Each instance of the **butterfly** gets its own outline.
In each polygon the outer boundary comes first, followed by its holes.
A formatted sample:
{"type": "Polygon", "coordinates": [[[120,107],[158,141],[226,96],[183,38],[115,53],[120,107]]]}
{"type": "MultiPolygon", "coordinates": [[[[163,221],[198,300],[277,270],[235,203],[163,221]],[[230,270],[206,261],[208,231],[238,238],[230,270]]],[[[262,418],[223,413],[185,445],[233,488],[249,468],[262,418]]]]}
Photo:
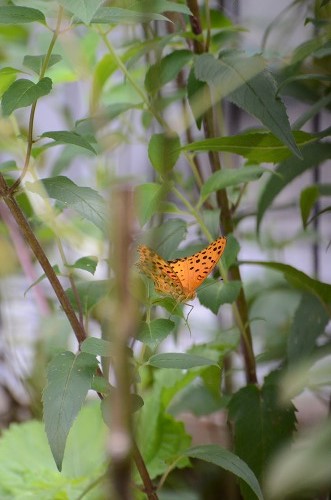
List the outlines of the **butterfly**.
{"type": "Polygon", "coordinates": [[[139,259],[137,266],[146,276],[152,279],[156,291],[171,296],[178,302],[183,302],[192,299],[196,296],[196,290],[203,282],[214,268],[224,251],[226,244],[226,237],[219,237],[200,252],[188,257],[167,261],[147,246],[143,245],[138,246],[139,259]]]}

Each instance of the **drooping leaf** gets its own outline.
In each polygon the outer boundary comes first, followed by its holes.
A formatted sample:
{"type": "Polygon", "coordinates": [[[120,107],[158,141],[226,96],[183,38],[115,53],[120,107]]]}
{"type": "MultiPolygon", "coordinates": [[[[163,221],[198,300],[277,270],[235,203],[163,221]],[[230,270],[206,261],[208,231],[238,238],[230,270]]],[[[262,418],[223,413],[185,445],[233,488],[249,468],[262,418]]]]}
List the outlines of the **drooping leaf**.
{"type": "Polygon", "coordinates": [[[165,368],[188,369],[193,368],[201,366],[218,366],[218,364],[214,361],[203,357],[185,353],[164,353],[160,354],[156,354],[150,357],[148,361],[148,365],[154,366],[158,368],[165,368]]]}
{"type": "Polygon", "coordinates": [[[68,10],[74,15],[86,24],[89,24],[95,14],[104,1],[105,0],[95,0],[92,2],[89,0],[59,0],[59,2],[64,8],[68,10]]]}
{"type": "Polygon", "coordinates": [[[76,211],[79,215],[93,223],[103,231],[105,232],[107,216],[105,201],[98,192],[91,188],[78,186],[68,178],[64,176],[58,176],[47,178],[31,183],[26,183],[26,187],[31,191],[43,195],[41,187],[45,189],[49,197],[57,200],[63,204],[65,208],[70,208],[76,211]]]}
{"type": "Polygon", "coordinates": [[[185,455],[191,458],[197,458],[216,465],[231,472],[244,481],[254,493],[254,497],[263,500],[263,495],[257,479],[253,472],[243,460],[230,451],[218,445],[212,445],[196,446],[185,451],[185,455]]]}
{"type": "Polygon", "coordinates": [[[296,363],[303,360],[307,357],[312,354],[316,346],[316,341],[319,336],[324,333],[325,328],[330,318],[319,299],[309,293],[303,293],[300,303],[295,313],[291,330],[288,338],[287,351],[287,355],[289,363],[296,363]]]}
{"type": "Polygon", "coordinates": [[[0,24],[9,24],[13,25],[34,22],[38,22],[45,23],[45,18],[43,13],[37,9],[12,5],[10,6],[0,6],[0,24]]]}
{"type": "Polygon", "coordinates": [[[153,134],[150,140],[148,148],[148,152],[149,158],[154,168],[159,174],[164,175],[171,170],[175,165],[178,159],[180,152],[179,150],[180,146],[180,141],[178,135],[169,136],[163,133],[158,134],[153,134]]]}
{"type": "Polygon", "coordinates": [[[143,327],[138,334],[136,338],[142,342],[147,345],[152,349],[154,349],[174,330],[175,324],[174,322],[168,319],[163,318],[160,318],[144,323],[143,327]]]}
{"type": "Polygon", "coordinates": [[[54,143],[51,145],[66,144],[71,144],[87,149],[96,155],[96,151],[87,139],[79,134],[75,132],[67,131],[50,131],[48,132],[44,132],[40,137],[47,137],[53,139],[54,143]]]}
{"type": "Polygon", "coordinates": [[[301,154],[294,140],[284,105],[276,93],[276,84],[270,72],[267,71],[264,59],[257,55],[249,57],[239,52],[233,52],[228,55],[224,55],[216,60],[211,54],[204,54],[197,57],[194,64],[195,75],[198,80],[208,83],[219,98],[226,98],[255,117],[288,147],[296,157],[301,158],[301,154]]]}
{"type": "Polygon", "coordinates": [[[225,283],[207,279],[204,283],[205,286],[203,286],[199,289],[197,293],[199,298],[200,303],[211,310],[216,315],[221,305],[226,304],[230,304],[234,302],[237,298],[240,291],[242,285],[240,281],[232,281],[225,283]]]}
{"type": "Polygon", "coordinates": [[[76,356],[70,352],[66,352],[58,355],[50,362],[48,369],[47,377],[48,383],[43,394],[44,414],[45,428],[54,459],[59,470],[61,470],[64,451],[67,438],[70,429],[85,399],[87,393],[91,386],[92,378],[97,366],[97,362],[94,356],[84,353],[80,353],[76,356]]]}
{"type": "MultiPolygon", "coordinates": [[[[278,372],[273,372],[265,378],[264,384],[261,390],[257,386],[249,385],[239,390],[232,398],[229,405],[229,416],[234,425],[234,433],[235,451],[247,464],[260,480],[270,458],[284,443],[290,439],[295,429],[296,422],[294,405],[286,407],[280,406],[278,394],[278,372]]],[[[251,491],[247,488],[247,484],[241,482],[241,489],[245,500],[255,499],[251,491]]]]}
{"type": "Polygon", "coordinates": [[[3,95],[1,104],[3,113],[6,116],[10,115],[14,110],[29,106],[37,101],[41,97],[50,93],[52,88],[52,79],[45,77],[35,84],[31,81],[26,79],[20,79],[13,82],[3,95]]]}
{"type": "Polygon", "coordinates": [[[259,230],[263,216],[278,194],[293,180],[307,170],[323,162],[331,157],[331,143],[320,143],[306,146],[302,149],[303,157],[303,161],[296,158],[289,158],[278,165],[275,172],[280,175],[272,175],[264,187],[258,202],[257,231],[259,230]]]}

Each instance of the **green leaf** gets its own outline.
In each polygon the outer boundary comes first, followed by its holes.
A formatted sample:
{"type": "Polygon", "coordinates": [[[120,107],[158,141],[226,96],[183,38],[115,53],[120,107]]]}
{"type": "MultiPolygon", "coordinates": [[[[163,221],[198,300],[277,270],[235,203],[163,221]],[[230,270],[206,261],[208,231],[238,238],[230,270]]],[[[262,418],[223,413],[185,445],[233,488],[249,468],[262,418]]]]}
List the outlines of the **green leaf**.
{"type": "Polygon", "coordinates": [[[68,10],[78,18],[85,24],[89,24],[95,14],[104,1],[105,0],[95,0],[91,2],[90,0],[59,0],[59,2],[64,8],[68,10]]]}
{"type": "Polygon", "coordinates": [[[231,472],[246,482],[259,500],[263,500],[263,497],[261,489],[256,477],[252,471],[243,460],[228,450],[218,445],[210,444],[212,445],[196,446],[185,451],[185,455],[191,458],[197,458],[216,465],[231,472]]]}
{"type": "Polygon", "coordinates": [[[203,118],[205,109],[205,105],[202,103],[208,102],[207,100],[209,97],[209,89],[206,83],[202,82],[195,77],[194,68],[192,68],[189,74],[187,85],[187,94],[190,107],[196,123],[198,129],[200,130],[201,128],[203,118]]]}
{"type": "Polygon", "coordinates": [[[26,187],[31,191],[40,194],[42,197],[42,186],[45,189],[49,197],[55,199],[64,204],[64,208],[70,208],[74,210],[81,216],[91,222],[103,231],[105,231],[106,227],[107,214],[105,202],[98,192],[91,188],[78,186],[68,178],[64,176],[55,176],[57,177],[46,178],[36,182],[30,183],[26,183],[26,187]]]}
{"type": "Polygon", "coordinates": [[[136,338],[142,342],[147,345],[153,350],[173,331],[175,327],[175,323],[169,319],[159,318],[143,324],[143,327],[138,334],[136,338]]]}
{"type": "Polygon", "coordinates": [[[283,273],[286,280],[294,287],[312,294],[318,297],[322,303],[326,305],[331,304],[331,285],[317,280],[313,279],[301,271],[289,265],[275,262],[255,261],[242,261],[241,264],[247,264],[263,266],[283,273]]]}
{"type": "Polygon", "coordinates": [[[0,6],[0,24],[13,24],[11,25],[26,23],[35,22],[39,22],[46,23],[45,19],[44,14],[40,11],[36,9],[26,7],[16,6],[0,6]]]}
{"type": "Polygon", "coordinates": [[[227,187],[234,186],[252,181],[259,179],[266,170],[258,165],[254,166],[246,166],[241,168],[235,169],[224,169],[214,172],[207,180],[203,185],[201,191],[201,195],[200,204],[213,192],[227,187]]]}
{"type": "Polygon", "coordinates": [[[180,152],[180,142],[179,138],[177,134],[170,136],[163,133],[152,135],[148,147],[148,152],[149,158],[154,168],[159,174],[164,175],[170,171],[175,165],[178,159],[180,152]]]}
{"type": "Polygon", "coordinates": [[[186,223],[181,219],[171,219],[162,224],[162,225],[145,232],[143,238],[140,242],[148,245],[160,254],[163,258],[168,259],[173,258],[174,252],[180,243],[184,240],[187,229],[186,223]]]}
{"type": "Polygon", "coordinates": [[[95,356],[100,356],[107,357],[111,356],[112,345],[111,342],[99,338],[93,337],[89,337],[81,343],[81,351],[87,353],[91,354],[95,356]]]}
{"type": "Polygon", "coordinates": [[[67,144],[71,144],[87,149],[93,153],[96,154],[95,150],[87,139],[75,132],[67,131],[51,131],[45,132],[40,137],[47,137],[55,140],[55,142],[51,145],[67,144]]]}
{"type": "Polygon", "coordinates": [[[135,189],[135,203],[137,211],[138,218],[141,226],[145,225],[149,220],[158,210],[159,206],[161,202],[164,198],[168,189],[166,185],[162,185],[157,183],[147,183],[138,185],[135,189]]]}
{"type": "Polygon", "coordinates": [[[270,206],[278,194],[293,180],[307,170],[316,166],[331,157],[331,143],[319,143],[306,146],[302,150],[303,156],[303,160],[299,160],[296,158],[289,158],[278,165],[275,172],[281,175],[272,175],[264,187],[258,202],[257,227],[257,231],[259,231],[262,219],[266,211],[270,206]]]}
{"type": "Polygon", "coordinates": [[[170,21],[167,17],[156,13],[146,12],[133,11],[133,10],[115,7],[100,7],[91,21],[91,23],[104,24],[102,23],[111,24],[126,24],[147,23],[153,21],[170,21]]]}
{"type": "Polygon", "coordinates": [[[319,336],[324,333],[325,328],[330,318],[329,317],[319,299],[309,293],[303,293],[300,303],[295,313],[287,345],[287,355],[289,363],[296,363],[303,360],[313,353],[316,346],[316,341],[319,336]]]}
{"type": "Polygon", "coordinates": [[[228,234],[227,237],[227,241],[224,253],[221,258],[221,263],[225,270],[229,270],[232,265],[237,262],[237,258],[240,248],[240,247],[237,240],[236,239],[233,235],[234,234],[228,234]]]}
{"type": "Polygon", "coordinates": [[[29,106],[37,101],[41,97],[50,93],[52,88],[52,79],[45,77],[35,84],[31,81],[26,79],[20,79],[11,84],[10,86],[3,95],[1,104],[3,114],[6,116],[10,115],[16,109],[29,106]]]}
{"type": "MultiPolygon", "coordinates": [[[[31,289],[36,285],[42,281],[47,278],[46,274],[44,273],[38,278],[25,290],[24,295],[25,297],[29,290],[31,289]]],[[[61,275],[61,273],[58,265],[57,265],[52,266],[52,267],[56,275],[61,275]]]]}
{"type": "MultiPolygon", "coordinates": [[[[23,65],[31,69],[37,74],[39,75],[40,73],[46,57],[46,55],[41,55],[37,56],[25,55],[23,61],[23,65]]],[[[51,54],[51,55],[48,62],[47,68],[49,68],[57,63],[62,60],[61,56],[57,54],[51,54]]]]}
{"type": "Polygon", "coordinates": [[[13,160],[7,160],[9,161],[2,162],[0,165],[0,172],[3,173],[9,172],[12,171],[17,171],[18,169],[16,162],[13,160]]]}
{"type": "Polygon", "coordinates": [[[156,93],[162,86],[176,78],[178,74],[183,68],[193,57],[191,51],[183,49],[183,50],[174,51],[163,58],[159,61],[149,67],[145,77],[145,87],[148,93],[156,93]]]}
{"type": "Polygon", "coordinates": [[[320,185],[313,185],[303,189],[300,195],[300,202],[301,216],[304,228],[306,228],[308,224],[308,219],[314,205],[321,195],[331,196],[331,184],[324,184],[320,185]]]}
{"type": "Polygon", "coordinates": [[[164,0],[137,0],[130,4],[130,8],[134,11],[150,12],[157,13],[172,12],[176,12],[188,15],[192,15],[191,11],[186,5],[177,3],[172,1],[164,0]]]}
{"type": "MultiPolygon", "coordinates": [[[[252,384],[239,390],[232,398],[229,405],[229,417],[234,425],[235,452],[243,459],[260,480],[271,456],[285,443],[290,440],[295,429],[296,420],[294,407],[291,403],[287,408],[281,405],[280,406],[277,379],[279,373],[275,372],[266,376],[262,390],[252,384]]],[[[241,482],[241,490],[245,499],[254,499],[246,484],[241,482]]]]}
{"type": "Polygon", "coordinates": [[[301,154],[294,140],[284,105],[276,93],[276,84],[271,74],[267,71],[264,59],[257,55],[248,58],[242,52],[223,56],[217,60],[210,54],[199,55],[195,60],[195,75],[198,80],[208,83],[213,89],[219,98],[226,98],[250,114],[254,116],[288,147],[296,157],[301,158],[301,154]]]}
{"type": "Polygon", "coordinates": [[[206,280],[201,288],[197,292],[200,303],[204,306],[208,308],[216,315],[221,305],[226,304],[230,304],[234,302],[237,298],[240,291],[242,285],[240,281],[231,281],[227,283],[220,282],[212,280],[206,280]]]}
{"type": "Polygon", "coordinates": [[[165,368],[188,369],[193,368],[201,366],[219,366],[215,361],[199,356],[189,354],[185,353],[163,353],[161,354],[157,354],[150,357],[147,363],[152,366],[159,368],[165,368]]]}
{"type": "MultiPolygon", "coordinates": [[[[272,133],[264,131],[259,131],[255,132],[249,132],[227,137],[221,137],[196,141],[181,147],[181,150],[190,151],[220,151],[233,153],[242,156],[252,162],[260,163],[265,162],[270,162],[275,163],[285,159],[291,155],[291,151],[276,137],[272,133]]],[[[293,135],[298,146],[302,147],[307,144],[317,141],[319,137],[315,135],[300,131],[294,131],[293,135]]]]}
{"type": "Polygon", "coordinates": [[[16,76],[19,71],[19,70],[10,67],[7,67],[0,69],[0,98],[4,93],[15,80],[16,80],[16,76]]]}
{"type": "MultiPolygon", "coordinates": [[[[89,312],[93,307],[109,293],[110,285],[108,280],[97,280],[93,281],[85,281],[76,283],[76,289],[78,293],[80,300],[80,304],[82,307],[85,314],[89,312]]],[[[75,310],[80,310],[76,302],[76,296],[70,287],[66,292],[71,303],[75,310]]]]}
{"type": "Polygon", "coordinates": [[[90,388],[93,375],[97,367],[97,362],[94,356],[84,353],[80,353],[76,356],[70,352],[66,352],[58,355],[51,361],[48,368],[47,377],[48,383],[43,394],[44,415],[45,427],[51,450],[58,469],[61,470],[64,451],[67,438],[70,429],[85,399],[87,393],[90,388]]]}
{"type": "Polygon", "coordinates": [[[98,258],[95,256],[88,256],[80,258],[72,265],[66,264],[66,267],[76,269],[80,269],[88,272],[94,275],[95,273],[98,262],[98,258]]]}

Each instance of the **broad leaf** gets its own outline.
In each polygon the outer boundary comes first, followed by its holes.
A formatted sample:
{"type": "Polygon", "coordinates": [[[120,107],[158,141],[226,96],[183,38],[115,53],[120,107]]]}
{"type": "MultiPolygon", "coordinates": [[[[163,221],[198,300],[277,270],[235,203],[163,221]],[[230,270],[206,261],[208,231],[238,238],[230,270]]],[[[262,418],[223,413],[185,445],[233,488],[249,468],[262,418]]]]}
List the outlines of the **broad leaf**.
{"type": "Polygon", "coordinates": [[[211,54],[204,54],[197,57],[194,65],[196,79],[208,83],[219,98],[226,98],[255,117],[277,137],[300,159],[301,154],[294,140],[284,105],[276,93],[276,84],[271,74],[267,71],[264,59],[257,55],[248,57],[241,53],[234,53],[215,59],[211,54]]]}
{"type": "Polygon", "coordinates": [[[145,322],[142,329],[141,329],[136,338],[154,350],[175,328],[175,324],[172,320],[162,318],[158,318],[149,322],[145,322]]]}
{"type": "Polygon", "coordinates": [[[226,304],[230,304],[234,302],[237,298],[240,291],[242,285],[240,281],[232,281],[225,283],[212,280],[206,280],[203,285],[198,291],[198,296],[200,303],[204,306],[208,308],[216,315],[221,305],[226,304]]]}
{"type": "Polygon", "coordinates": [[[130,4],[130,8],[134,11],[151,12],[157,13],[172,12],[176,12],[184,14],[191,15],[191,11],[186,5],[174,2],[175,1],[161,0],[137,0],[130,4]]]}
{"type": "MultiPolygon", "coordinates": [[[[260,479],[271,456],[286,442],[291,438],[296,426],[295,410],[292,404],[287,408],[280,405],[278,396],[277,371],[267,376],[261,390],[253,385],[249,385],[239,391],[233,396],[229,405],[229,416],[234,425],[235,452],[249,465],[259,480],[260,479]]],[[[245,499],[255,499],[245,483],[241,482],[241,490],[245,499]]]]}
{"type": "Polygon", "coordinates": [[[96,280],[90,281],[76,282],[76,290],[79,296],[80,302],[79,306],[76,302],[76,295],[71,288],[67,289],[66,292],[72,305],[76,311],[79,310],[80,305],[82,307],[85,314],[89,312],[96,304],[106,296],[110,289],[110,285],[108,280],[96,280]]]}
{"type": "Polygon", "coordinates": [[[169,136],[163,133],[155,134],[151,137],[148,148],[148,152],[149,158],[154,168],[159,174],[164,175],[168,172],[172,170],[176,163],[178,159],[180,152],[180,141],[178,135],[169,136]]]}
{"type": "Polygon", "coordinates": [[[279,193],[293,180],[307,170],[318,165],[331,157],[331,143],[319,143],[306,146],[302,149],[303,157],[303,161],[296,158],[290,158],[284,161],[277,166],[276,171],[277,175],[272,175],[264,187],[259,200],[258,203],[257,230],[259,231],[262,219],[265,213],[279,193]]]}
{"type": "Polygon", "coordinates": [[[20,79],[11,84],[10,86],[3,95],[1,104],[3,113],[6,116],[10,115],[16,109],[29,106],[37,101],[41,97],[50,93],[52,88],[52,79],[45,77],[35,84],[31,81],[26,79],[20,79]]]}
{"type": "Polygon", "coordinates": [[[98,258],[94,256],[87,256],[79,259],[73,264],[72,265],[66,264],[66,267],[74,269],[80,269],[88,272],[94,275],[95,273],[98,262],[98,258]]]}
{"type": "Polygon", "coordinates": [[[100,196],[98,192],[91,188],[78,186],[68,178],[64,176],[58,176],[56,177],[46,178],[33,183],[26,183],[26,187],[31,191],[42,195],[42,187],[45,189],[49,197],[57,200],[63,204],[65,208],[70,208],[76,211],[79,215],[93,223],[103,231],[105,231],[107,226],[106,224],[107,216],[106,207],[104,199],[100,196]]]}
{"type": "Polygon", "coordinates": [[[158,368],[165,368],[188,369],[203,366],[219,366],[215,361],[200,356],[184,353],[163,353],[161,354],[156,354],[150,357],[148,361],[148,365],[154,366],[158,368]]]}
{"type": "MultiPolygon", "coordinates": [[[[47,55],[41,55],[37,56],[25,55],[23,61],[23,65],[31,69],[37,74],[39,75],[43,66],[46,56],[47,55]]],[[[51,55],[48,61],[47,68],[49,68],[57,63],[62,60],[61,56],[57,54],[51,54],[51,55]]]]}
{"type": "Polygon", "coordinates": [[[135,190],[135,202],[138,218],[141,226],[145,225],[150,219],[158,210],[161,202],[163,201],[165,196],[168,189],[167,185],[163,184],[153,183],[147,183],[138,185],[135,190]]]}
{"type": "Polygon", "coordinates": [[[45,19],[44,14],[40,11],[36,9],[27,7],[16,6],[0,6],[0,24],[9,24],[13,25],[34,22],[38,22],[45,23],[45,19]]]}
{"type": "Polygon", "coordinates": [[[231,472],[241,479],[246,482],[259,500],[263,500],[263,497],[261,489],[256,477],[253,472],[243,460],[233,453],[228,450],[217,445],[213,445],[196,446],[185,451],[185,455],[189,457],[203,460],[207,462],[212,463],[222,468],[231,472]]]}
{"type": "Polygon", "coordinates": [[[102,356],[107,357],[111,356],[112,345],[111,342],[99,338],[93,337],[89,337],[83,341],[80,347],[82,352],[85,352],[97,356],[102,356]]]}
{"type": "Polygon", "coordinates": [[[51,145],[66,144],[71,144],[87,149],[93,153],[96,154],[95,150],[87,139],[79,134],[75,132],[67,131],[51,131],[45,132],[40,137],[47,137],[55,140],[51,145]]]}
{"type": "Polygon", "coordinates": [[[325,308],[321,303],[319,299],[309,293],[304,293],[295,314],[290,334],[288,338],[287,355],[289,363],[295,363],[303,360],[313,353],[316,346],[316,341],[319,336],[324,333],[325,328],[330,318],[326,312],[325,308]]]}
{"type": "Polygon", "coordinates": [[[85,399],[87,393],[91,386],[92,378],[97,366],[95,357],[85,353],[80,353],[76,356],[70,352],[66,352],[58,355],[51,361],[48,368],[47,377],[48,383],[43,394],[44,414],[45,428],[54,459],[59,470],[61,470],[64,451],[67,438],[70,429],[85,399]]]}
{"type": "Polygon", "coordinates": [[[165,84],[175,79],[178,74],[183,68],[192,58],[192,51],[184,50],[173,51],[173,52],[151,66],[146,73],[145,82],[145,87],[148,93],[155,93],[165,84]]]}
{"type": "Polygon", "coordinates": [[[103,24],[101,23],[112,24],[128,24],[147,23],[153,21],[169,21],[168,18],[160,14],[155,13],[151,12],[147,12],[133,11],[133,10],[116,7],[103,7],[99,8],[91,21],[92,23],[103,24]]]}
{"type": "Polygon", "coordinates": [[[157,227],[145,232],[143,238],[139,241],[148,245],[165,259],[169,259],[173,258],[175,250],[184,239],[187,231],[186,223],[181,219],[171,219],[162,224],[162,226],[157,227]]]}

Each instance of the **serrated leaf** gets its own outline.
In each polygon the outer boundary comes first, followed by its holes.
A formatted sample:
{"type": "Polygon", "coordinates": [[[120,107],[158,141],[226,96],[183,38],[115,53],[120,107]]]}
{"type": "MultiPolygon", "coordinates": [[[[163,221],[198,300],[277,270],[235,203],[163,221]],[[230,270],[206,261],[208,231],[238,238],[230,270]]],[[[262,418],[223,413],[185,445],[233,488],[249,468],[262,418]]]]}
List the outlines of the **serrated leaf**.
{"type": "Polygon", "coordinates": [[[11,25],[20,24],[34,22],[40,22],[45,23],[45,19],[44,14],[40,11],[36,9],[27,7],[15,6],[0,6],[0,24],[13,24],[11,25]]]}
{"type": "MultiPolygon", "coordinates": [[[[42,67],[44,63],[46,56],[47,55],[41,55],[37,56],[25,55],[23,61],[23,65],[31,69],[37,74],[39,75],[42,67]]],[[[49,68],[57,63],[62,60],[61,56],[57,54],[51,54],[51,55],[48,62],[47,68],[49,68]]]]}
{"type": "Polygon", "coordinates": [[[191,458],[197,458],[216,465],[231,472],[241,479],[246,482],[259,500],[263,500],[263,495],[257,479],[253,472],[243,460],[233,453],[228,450],[217,445],[210,444],[212,445],[196,446],[185,451],[185,455],[191,458]]]}
{"type": "Polygon", "coordinates": [[[167,192],[168,188],[167,184],[149,183],[138,185],[135,190],[135,204],[139,221],[141,226],[145,225],[149,220],[158,210],[159,206],[161,202],[164,198],[167,192]]]}
{"type": "Polygon", "coordinates": [[[139,332],[136,338],[154,350],[175,328],[175,324],[172,320],[162,318],[158,318],[149,322],[144,323],[143,328],[139,332]]]}
{"type": "Polygon", "coordinates": [[[183,49],[181,50],[174,51],[167,55],[159,61],[149,67],[146,73],[145,80],[145,87],[148,93],[155,93],[163,86],[167,83],[175,79],[178,74],[183,68],[193,57],[192,52],[188,50],[183,49]]]}
{"type": "Polygon", "coordinates": [[[203,185],[201,191],[201,196],[200,203],[202,203],[211,193],[224,188],[238,185],[242,183],[245,183],[259,179],[266,170],[264,168],[257,165],[252,166],[246,166],[241,168],[235,169],[224,169],[214,172],[207,180],[203,185]]]}
{"type": "MultiPolygon", "coordinates": [[[[283,160],[291,156],[291,151],[276,137],[272,133],[263,131],[249,132],[227,137],[221,137],[196,141],[181,147],[181,150],[188,151],[220,151],[233,153],[242,156],[252,162],[260,163],[265,162],[275,163],[283,160]]],[[[318,136],[301,131],[294,131],[293,135],[298,146],[302,147],[309,143],[316,142],[319,138],[318,136]]]]}
{"type": "MultiPolygon", "coordinates": [[[[239,390],[232,398],[229,405],[229,417],[234,425],[235,452],[243,459],[260,480],[271,456],[286,442],[290,440],[295,429],[296,422],[294,405],[290,404],[287,408],[280,405],[277,380],[278,373],[274,372],[266,376],[262,390],[252,384],[239,390]]],[[[241,483],[241,490],[245,499],[255,499],[245,483],[241,483]]]]}
{"type": "Polygon", "coordinates": [[[325,328],[330,318],[320,300],[314,296],[308,293],[304,293],[294,315],[293,321],[287,344],[287,355],[289,364],[298,362],[303,360],[313,353],[316,346],[316,341],[319,336],[324,333],[325,328]]]}
{"type": "Polygon", "coordinates": [[[95,14],[104,1],[105,0],[94,0],[92,3],[91,0],[59,0],[59,2],[64,8],[68,10],[78,18],[86,24],[89,24],[95,14]]]}
{"type": "MultiPolygon", "coordinates": [[[[93,307],[109,293],[110,285],[108,280],[97,280],[93,281],[76,282],[76,287],[80,300],[80,304],[82,307],[84,313],[88,313],[93,307]]],[[[72,305],[76,311],[80,309],[76,302],[76,296],[74,292],[70,288],[65,291],[72,305]]]]}
{"type": "Polygon", "coordinates": [[[331,143],[319,143],[306,146],[302,149],[303,157],[303,161],[296,158],[289,158],[278,165],[275,172],[280,175],[272,175],[264,187],[258,202],[257,227],[257,232],[259,230],[263,216],[278,194],[293,180],[307,170],[316,166],[331,157],[331,143]]]}
{"type": "Polygon", "coordinates": [[[98,262],[98,258],[95,256],[88,256],[80,258],[72,265],[67,264],[66,267],[76,269],[80,269],[88,272],[94,275],[95,273],[98,262]]]}
{"type": "Polygon", "coordinates": [[[97,356],[102,356],[107,357],[111,356],[112,345],[111,342],[99,338],[93,337],[89,337],[83,341],[80,347],[81,351],[97,356]]]}
{"type": "Polygon", "coordinates": [[[79,215],[93,223],[103,231],[105,231],[107,217],[105,201],[98,192],[91,188],[78,186],[68,178],[64,176],[54,176],[56,177],[46,178],[36,182],[30,183],[26,183],[26,188],[33,192],[40,194],[40,182],[45,189],[49,197],[57,200],[64,204],[64,208],[70,208],[76,211],[79,215]]]}
{"type": "Polygon", "coordinates": [[[92,17],[91,23],[104,24],[102,23],[111,24],[126,24],[147,23],[153,21],[169,21],[168,18],[160,14],[149,12],[145,12],[133,11],[133,10],[115,7],[100,7],[97,11],[93,18],[92,17]]]}
{"type": "Polygon", "coordinates": [[[96,155],[96,151],[87,139],[79,134],[75,132],[67,131],[48,131],[50,132],[45,132],[40,136],[54,139],[55,142],[51,145],[66,144],[71,144],[87,149],[96,155]]]}
{"type": "Polygon", "coordinates": [[[234,302],[237,298],[240,291],[242,285],[240,281],[232,281],[225,283],[212,280],[207,280],[204,282],[205,286],[201,287],[197,292],[199,300],[201,304],[209,309],[216,315],[221,305],[226,304],[230,304],[234,302]]]}
{"type": "Polygon", "coordinates": [[[257,261],[242,261],[241,264],[247,264],[263,266],[283,273],[286,280],[293,286],[299,289],[310,293],[318,297],[322,303],[326,305],[331,303],[331,285],[314,279],[310,277],[301,271],[289,265],[277,262],[257,261]]]}
{"type": "Polygon", "coordinates": [[[198,356],[185,353],[163,353],[161,354],[157,354],[150,357],[147,363],[152,366],[159,368],[165,368],[188,369],[193,368],[201,366],[218,366],[218,364],[213,360],[208,359],[201,356],[198,356]]]}
{"type": "Polygon", "coordinates": [[[169,172],[175,165],[178,159],[180,152],[180,142],[179,138],[177,134],[170,136],[163,133],[158,134],[153,134],[149,142],[148,149],[148,155],[151,162],[154,168],[159,174],[163,175],[169,172]]]}
{"type": "Polygon", "coordinates": [[[3,114],[6,116],[10,115],[14,110],[29,106],[37,101],[41,97],[50,93],[52,88],[52,80],[47,77],[40,79],[36,84],[29,80],[25,79],[20,79],[11,84],[10,86],[3,95],[1,105],[3,114]]]}
{"type": "Polygon", "coordinates": [[[43,394],[44,415],[45,427],[51,450],[58,469],[61,470],[64,451],[67,438],[70,429],[85,399],[87,393],[90,388],[93,375],[97,367],[97,362],[94,356],[84,353],[80,353],[76,356],[70,352],[66,352],[58,355],[51,361],[48,367],[47,377],[48,383],[43,394]]]}
{"type": "Polygon", "coordinates": [[[242,53],[234,53],[220,57],[217,61],[210,53],[198,56],[195,60],[194,68],[196,78],[209,84],[217,94],[219,98],[226,98],[255,117],[288,147],[296,157],[301,158],[301,154],[294,140],[284,105],[276,93],[276,84],[271,74],[267,71],[264,59],[257,55],[248,57],[242,53]]]}

